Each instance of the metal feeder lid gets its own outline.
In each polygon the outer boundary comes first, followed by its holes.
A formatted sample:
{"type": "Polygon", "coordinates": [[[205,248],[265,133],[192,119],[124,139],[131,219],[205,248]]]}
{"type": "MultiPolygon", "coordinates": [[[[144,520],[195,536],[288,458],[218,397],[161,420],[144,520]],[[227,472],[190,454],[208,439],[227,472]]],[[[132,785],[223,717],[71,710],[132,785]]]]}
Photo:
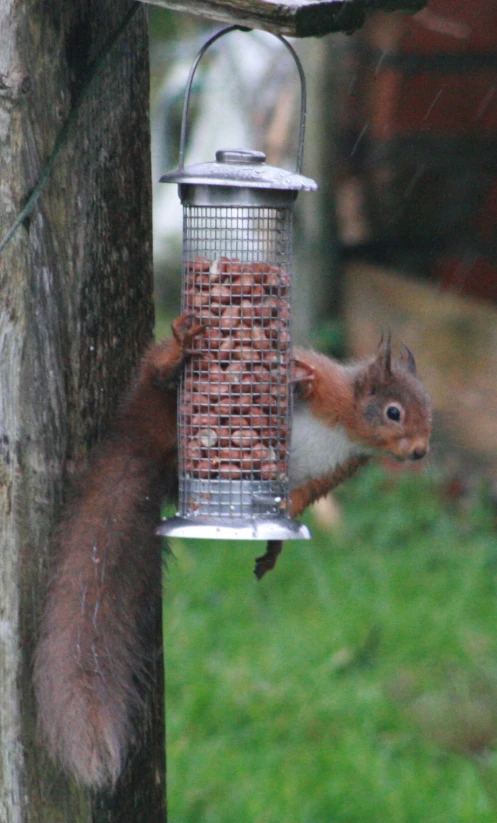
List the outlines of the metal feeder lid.
{"type": "Polygon", "coordinates": [[[221,149],[216,152],[216,161],[184,166],[167,173],[160,178],[160,182],[206,186],[217,186],[262,189],[280,191],[308,191],[317,190],[318,186],[315,181],[299,174],[266,164],[266,156],[263,152],[240,149],[221,149]]]}

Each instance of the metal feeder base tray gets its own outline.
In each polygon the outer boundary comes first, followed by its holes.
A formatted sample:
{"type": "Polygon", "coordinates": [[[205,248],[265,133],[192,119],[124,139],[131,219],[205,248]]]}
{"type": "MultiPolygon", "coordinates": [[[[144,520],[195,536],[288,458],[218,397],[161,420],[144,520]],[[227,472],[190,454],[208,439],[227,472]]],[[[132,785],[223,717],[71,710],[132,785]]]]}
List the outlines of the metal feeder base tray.
{"type": "Polygon", "coordinates": [[[311,535],[308,527],[296,520],[279,517],[262,517],[251,519],[235,519],[224,517],[205,517],[187,518],[177,515],[170,518],[165,519],[155,533],[162,536],[202,539],[243,540],[279,540],[310,539],[311,535]]]}

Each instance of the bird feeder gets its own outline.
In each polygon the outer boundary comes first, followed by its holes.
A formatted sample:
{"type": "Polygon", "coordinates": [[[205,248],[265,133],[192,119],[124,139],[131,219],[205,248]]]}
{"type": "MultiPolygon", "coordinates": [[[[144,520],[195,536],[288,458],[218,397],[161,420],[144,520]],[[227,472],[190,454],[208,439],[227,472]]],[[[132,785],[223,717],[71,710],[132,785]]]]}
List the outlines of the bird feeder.
{"type": "Polygon", "coordinates": [[[314,181],[301,175],[305,122],[305,80],[301,63],[287,40],[277,36],[294,57],[301,80],[301,114],[296,174],[267,164],[263,152],[240,149],[217,150],[215,161],[185,166],[184,159],[190,92],[195,71],[204,52],[215,40],[238,27],[234,26],[217,33],[200,50],[188,77],[181,132],[179,168],[162,176],[161,182],[177,183],[183,208],[183,253],[182,310],[204,326],[204,331],[195,338],[193,354],[187,362],[181,381],[178,410],[179,464],[179,509],[177,515],[164,521],[158,533],[172,536],[233,539],[280,540],[310,537],[307,527],[289,517],[289,486],[288,471],[292,413],[292,340],[291,336],[292,236],[293,206],[299,191],[318,189],[314,181]]]}

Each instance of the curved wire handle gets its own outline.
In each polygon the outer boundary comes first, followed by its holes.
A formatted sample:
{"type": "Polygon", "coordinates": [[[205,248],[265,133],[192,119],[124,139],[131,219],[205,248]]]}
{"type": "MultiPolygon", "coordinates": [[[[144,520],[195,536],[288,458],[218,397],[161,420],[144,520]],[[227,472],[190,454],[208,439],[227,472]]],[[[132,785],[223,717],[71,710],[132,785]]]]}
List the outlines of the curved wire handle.
{"type": "MultiPolygon", "coordinates": [[[[184,168],[184,162],[186,147],[187,124],[192,84],[197,67],[206,50],[217,40],[226,34],[236,30],[250,32],[251,28],[236,25],[225,28],[215,34],[202,46],[195,59],[190,70],[187,81],[184,102],[180,137],[179,160],[179,169],[184,168]]],[[[297,174],[301,173],[302,168],[306,120],[306,84],[304,72],[300,59],[291,45],[282,35],[273,34],[287,49],[293,58],[299,74],[301,87],[301,100],[300,115],[299,138],[296,167],[297,174]]]]}

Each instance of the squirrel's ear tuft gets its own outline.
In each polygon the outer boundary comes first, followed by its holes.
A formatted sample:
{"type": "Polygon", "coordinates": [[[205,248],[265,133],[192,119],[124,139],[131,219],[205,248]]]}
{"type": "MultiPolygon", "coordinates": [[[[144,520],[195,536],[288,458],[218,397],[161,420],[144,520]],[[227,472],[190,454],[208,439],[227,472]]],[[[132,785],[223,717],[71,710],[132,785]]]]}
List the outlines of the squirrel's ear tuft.
{"type": "Polygon", "coordinates": [[[389,331],[385,340],[383,333],[381,337],[376,360],[376,363],[380,368],[384,374],[391,374],[391,332],[389,331]]]}
{"type": "Polygon", "coordinates": [[[405,343],[403,343],[403,354],[405,351],[406,359],[406,365],[408,373],[412,374],[413,376],[417,375],[416,361],[413,353],[405,343]]]}

